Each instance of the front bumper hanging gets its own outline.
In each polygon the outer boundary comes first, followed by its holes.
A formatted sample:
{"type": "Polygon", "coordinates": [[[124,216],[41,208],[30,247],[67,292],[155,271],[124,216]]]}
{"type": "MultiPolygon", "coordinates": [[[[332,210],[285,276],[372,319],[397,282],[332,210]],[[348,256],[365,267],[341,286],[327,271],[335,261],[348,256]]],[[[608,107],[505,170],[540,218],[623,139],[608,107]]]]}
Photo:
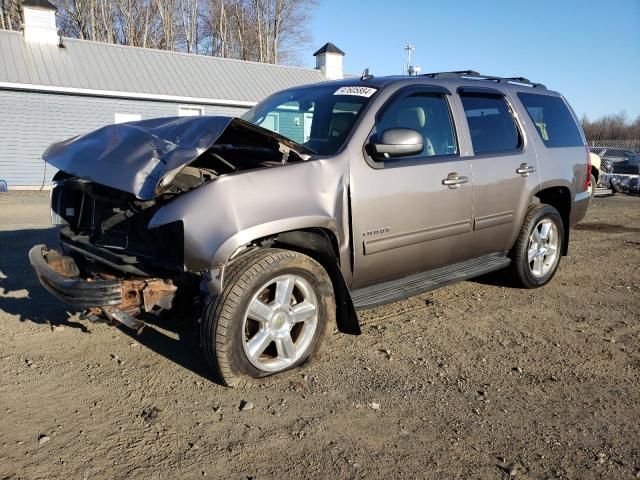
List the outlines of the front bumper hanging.
{"type": "Polygon", "coordinates": [[[43,245],[36,245],[29,252],[29,259],[41,285],[53,295],[71,307],[85,310],[94,315],[101,315],[109,320],[117,322],[139,331],[144,327],[144,323],[134,317],[142,312],[150,312],[155,306],[170,310],[177,288],[170,279],[148,278],[119,279],[115,278],[81,278],[78,267],[73,259],[43,245]]]}

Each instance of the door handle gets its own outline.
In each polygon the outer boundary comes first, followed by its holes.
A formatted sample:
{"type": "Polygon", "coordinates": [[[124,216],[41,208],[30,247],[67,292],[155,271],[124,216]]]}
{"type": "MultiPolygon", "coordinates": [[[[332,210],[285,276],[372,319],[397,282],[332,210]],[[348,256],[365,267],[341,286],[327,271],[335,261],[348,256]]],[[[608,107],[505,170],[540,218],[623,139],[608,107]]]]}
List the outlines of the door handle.
{"type": "Polygon", "coordinates": [[[468,183],[469,181],[468,177],[464,176],[459,176],[457,173],[453,172],[448,175],[448,177],[442,180],[442,184],[449,187],[451,189],[459,188],[460,184],[468,183]]]}
{"type": "Polygon", "coordinates": [[[528,174],[535,172],[536,170],[535,166],[530,166],[526,163],[522,163],[518,169],[516,169],[516,173],[522,175],[520,176],[526,177],[530,175],[528,174]]]}

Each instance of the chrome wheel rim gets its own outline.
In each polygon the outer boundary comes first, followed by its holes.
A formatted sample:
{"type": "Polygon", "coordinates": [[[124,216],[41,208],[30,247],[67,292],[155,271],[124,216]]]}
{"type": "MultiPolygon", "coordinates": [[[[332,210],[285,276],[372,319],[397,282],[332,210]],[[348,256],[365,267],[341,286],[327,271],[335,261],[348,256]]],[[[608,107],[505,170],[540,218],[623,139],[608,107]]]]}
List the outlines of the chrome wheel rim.
{"type": "Polygon", "coordinates": [[[530,237],[528,249],[528,262],[531,273],[536,277],[542,277],[549,273],[554,267],[558,256],[559,246],[559,238],[557,226],[550,219],[542,219],[534,228],[530,237]]]}
{"type": "Polygon", "coordinates": [[[242,329],[244,353],[251,364],[262,371],[273,372],[284,370],[302,358],[311,346],[318,325],[318,300],[313,288],[307,280],[295,274],[287,274],[275,278],[265,283],[252,298],[244,315],[242,329]]]}

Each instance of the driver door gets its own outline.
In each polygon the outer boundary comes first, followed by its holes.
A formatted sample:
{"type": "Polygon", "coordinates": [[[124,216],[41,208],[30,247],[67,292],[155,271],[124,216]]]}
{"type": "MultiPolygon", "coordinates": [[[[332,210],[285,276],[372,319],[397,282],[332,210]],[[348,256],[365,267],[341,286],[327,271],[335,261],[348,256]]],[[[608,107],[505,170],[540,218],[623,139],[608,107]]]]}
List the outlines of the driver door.
{"type": "Polygon", "coordinates": [[[422,134],[424,149],[420,154],[406,157],[374,158],[370,148],[363,149],[363,160],[352,162],[350,183],[351,187],[353,242],[355,248],[353,287],[358,288],[424,271],[468,258],[466,247],[472,235],[472,178],[470,161],[459,157],[459,151],[448,94],[426,86],[422,88],[411,87],[400,90],[382,107],[376,117],[375,126],[368,143],[375,143],[383,131],[390,128],[409,128],[422,134]]]}

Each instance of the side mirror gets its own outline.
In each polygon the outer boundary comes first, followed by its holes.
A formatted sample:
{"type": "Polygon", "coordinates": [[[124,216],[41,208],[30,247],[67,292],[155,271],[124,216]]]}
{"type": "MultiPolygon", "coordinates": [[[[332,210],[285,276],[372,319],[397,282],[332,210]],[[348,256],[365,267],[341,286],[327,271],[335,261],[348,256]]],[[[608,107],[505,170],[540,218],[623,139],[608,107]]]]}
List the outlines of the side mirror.
{"type": "Polygon", "coordinates": [[[383,131],[379,137],[379,143],[374,143],[370,144],[374,155],[383,158],[387,158],[416,155],[422,152],[424,148],[424,140],[421,134],[416,130],[405,128],[391,128],[383,131]]]}

